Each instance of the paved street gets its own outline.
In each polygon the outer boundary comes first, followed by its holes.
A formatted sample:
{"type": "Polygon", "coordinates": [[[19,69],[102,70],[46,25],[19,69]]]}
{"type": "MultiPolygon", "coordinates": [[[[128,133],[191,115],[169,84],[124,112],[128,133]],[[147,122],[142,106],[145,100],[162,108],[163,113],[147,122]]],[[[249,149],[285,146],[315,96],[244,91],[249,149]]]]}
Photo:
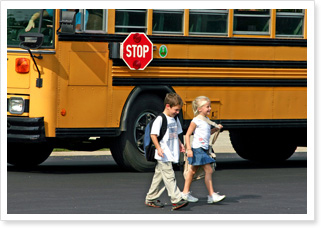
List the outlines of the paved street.
{"type": "MultiPolygon", "coordinates": [[[[226,195],[227,197],[223,202],[213,205],[207,205],[207,191],[203,180],[193,182],[191,188],[193,195],[199,198],[199,202],[190,204],[186,207],[176,211],[171,211],[171,204],[166,192],[159,199],[166,204],[163,209],[147,207],[143,202],[150,185],[153,173],[126,172],[120,169],[113,160],[109,150],[91,152],[69,151],[56,151],[42,164],[36,168],[30,169],[19,169],[10,165],[7,166],[7,214],[14,214],[101,214],[106,214],[108,219],[108,214],[227,214],[295,214],[307,214],[307,147],[298,148],[296,153],[287,161],[279,164],[260,164],[247,161],[238,156],[231,145],[229,139],[228,132],[223,132],[215,145],[218,166],[216,171],[213,175],[214,185],[214,190],[226,195]]],[[[176,167],[176,177],[178,185],[182,190],[184,183],[184,179],[181,171],[176,167]]]]}
{"type": "MultiPolygon", "coordinates": [[[[214,174],[214,189],[228,196],[226,200],[213,206],[206,203],[207,194],[203,180],[192,183],[191,189],[194,195],[201,200],[197,203],[192,204],[177,211],[172,211],[168,197],[165,193],[160,199],[168,205],[161,209],[145,207],[144,199],[149,187],[153,173],[125,172],[119,169],[110,155],[82,156],[51,156],[47,161],[37,168],[28,170],[21,170],[8,165],[8,214],[150,214],[242,214],[307,214],[307,160],[306,153],[297,152],[290,160],[278,165],[260,165],[243,160],[233,153],[221,153],[217,154],[218,164],[218,169],[214,174]]],[[[184,180],[181,171],[176,171],[176,176],[179,187],[183,188],[184,180]]]]}

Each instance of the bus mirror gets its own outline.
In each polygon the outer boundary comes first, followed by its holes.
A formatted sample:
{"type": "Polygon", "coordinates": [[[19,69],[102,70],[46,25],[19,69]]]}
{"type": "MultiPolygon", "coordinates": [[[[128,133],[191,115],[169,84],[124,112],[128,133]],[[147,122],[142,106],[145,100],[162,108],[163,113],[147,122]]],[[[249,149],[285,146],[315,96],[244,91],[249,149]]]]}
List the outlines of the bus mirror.
{"type": "Polygon", "coordinates": [[[29,50],[30,49],[38,49],[42,44],[44,39],[44,35],[40,33],[24,33],[19,35],[20,42],[20,46],[21,48],[29,50]]]}
{"type": "Polygon", "coordinates": [[[38,77],[36,81],[36,87],[41,88],[42,86],[42,81],[41,74],[34,57],[30,49],[38,49],[42,44],[44,39],[44,35],[40,33],[25,33],[19,35],[20,43],[20,47],[24,49],[28,50],[29,53],[36,67],[38,73],[38,77]]]}
{"type": "Polygon", "coordinates": [[[76,12],[72,11],[62,11],[62,14],[60,24],[61,32],[64,33],[75,33],[75,18],[76,12]]]}

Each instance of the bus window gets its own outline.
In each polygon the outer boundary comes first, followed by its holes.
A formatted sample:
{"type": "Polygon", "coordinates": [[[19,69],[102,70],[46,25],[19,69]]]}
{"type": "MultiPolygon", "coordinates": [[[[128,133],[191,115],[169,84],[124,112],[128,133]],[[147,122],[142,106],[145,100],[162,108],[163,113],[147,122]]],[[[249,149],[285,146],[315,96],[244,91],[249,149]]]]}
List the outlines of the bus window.
{"type": "Polygon", "coordinates": [[[86,30],[86,28],[88,21],[89,14],[88,10],[80,9],[77,9],[73,11],[77,11],[76,12],[75,20],[76,32],[78,32],[86,30]]]}
{"type": "Polygon", "coordinates": [[[97,9],[87,9],[88,14],[88,21],[86,27],[86,32],[97,31],[102,31],[106,32],[107,30],[107,20],[106,22],[107,14],[107,10],[97,9]]]}
{"type": "Polygon", "coordinates": [[[276,36],[286,36],[303,37],[303,32],[304,14],[304,10],[300,9],[277,9],[276,12],[276,36]]]}
{"type": "Polygon", "coordinates": [[[183,29],[184,9],[170,10],[166,9],[168,10],[153,10],[153,33],[156,34],[183,34],[183,29]]]}
{"type": "Polygon", "coordinates": [[[60,12],[60,18],[62,18],[62,11],[74,11],[76,13],[75,16],[75,32],[82,32],[86,30],[87,30],[87,26],[90,14],[88,10],[82,9],[62,9],[60,12]]]}
{"type": "Polygon", "coordinates": [[[190,12],[189,19],[189,32],[192,36],[194,34],[201,35],[211,35],[215,34],[222,35],[227,35],[228,21],[228,10],[200,10],[192,9],[188,12],[190,12]]]}
{"type": "Polygon", "coordinates": [[[270,10],[268,9],[237,9],[235,10],[234,11],[234,23],[233,25],[234,29],[234,34],[245,34],[264,35],[268,35],[269,33],[270,15],[270,10]]]}
{"type": "MultiPolygon", "coordinates": [[[[41,10],[37,9],[7,9],[7,43],[9,47],[18,47],[20,42],[19,37],[20,34],[28,32],[33,33],[38,33],[39,29],[39,22],[40,18],[41,10]]],[[[54,27],[53,23],[54,17],[54,9],[48,9],[43,11],[43,17],[41,25],[40,33],[44,34],[44,41],[42,47],[45,48],[53,48],[54,27]]]]}
{"type": "Polygon", "coordinates": [[[146,32],[146,20],[147,10],[145,9],[138,9],[132,10],[126,9],[122,9],[120,10],[116,10],[115,23],[115,32],[118,33],[142,32],[146,32]]]}

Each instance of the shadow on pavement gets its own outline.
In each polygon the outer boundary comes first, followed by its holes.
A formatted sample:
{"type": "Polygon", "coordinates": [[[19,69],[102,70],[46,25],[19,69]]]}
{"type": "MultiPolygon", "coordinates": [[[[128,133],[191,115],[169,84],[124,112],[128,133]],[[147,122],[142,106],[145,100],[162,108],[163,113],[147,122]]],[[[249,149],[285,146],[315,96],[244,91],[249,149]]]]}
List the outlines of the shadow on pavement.
{"type": "MultiPolygon", "coordinates": [[[[136,173],[132,171],[127,171],[122,169],[116,164],[111,156],[67,156],[65,157],[51,157],[45,162],[38,166],[30,168],[21,168],[9,165],[7,167],[7,172],[33,172],[42,173],[63,174],[86,173],[122,173],[127,172],[136,173]]],[[[248,169],[289,168],[307,168],[307,160],[306,153],[301,153],[284,162],[270,163],[258,163],[245,160],[241,158],[235,154],[217,154],[217,166],[216,170],[219,171],[231,169],[248,169]]],[[[182,167],[175,166],[174,170],[177,171],[181,170],[182,172],[182,167]]]]}

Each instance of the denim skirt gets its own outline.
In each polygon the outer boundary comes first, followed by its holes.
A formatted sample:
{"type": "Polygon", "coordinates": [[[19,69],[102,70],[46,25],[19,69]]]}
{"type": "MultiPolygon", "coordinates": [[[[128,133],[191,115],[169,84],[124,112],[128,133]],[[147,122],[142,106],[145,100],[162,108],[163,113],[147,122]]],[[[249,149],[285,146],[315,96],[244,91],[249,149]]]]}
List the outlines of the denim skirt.
{"type": "Polygon", "coordinates": [[[206,150],[202,148],[192,148],[193,153],[193,157],[188,157],[188,161],[190,165],[197,166],[213,163],[215,163],[215,160],[208,155],[206,150]]]}

